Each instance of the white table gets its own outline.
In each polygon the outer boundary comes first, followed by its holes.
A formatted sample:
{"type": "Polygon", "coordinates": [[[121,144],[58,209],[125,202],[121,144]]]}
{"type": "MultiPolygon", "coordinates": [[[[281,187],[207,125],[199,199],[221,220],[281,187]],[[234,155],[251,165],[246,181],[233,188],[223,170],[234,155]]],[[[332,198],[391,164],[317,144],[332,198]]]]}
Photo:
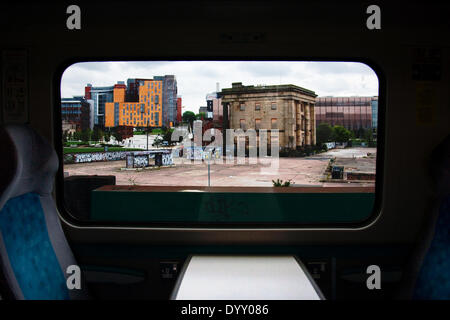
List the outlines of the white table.
{"type": "Polygon", "coordinates": [[[323,295],[302,263],[295,257],[290,255],[276,256],[258,256],[248,255],[244,256],[202,255],[193,255],[187,259],[177,280],[171,299],[176,300],[319,300],[323,299],[323,295]]]}

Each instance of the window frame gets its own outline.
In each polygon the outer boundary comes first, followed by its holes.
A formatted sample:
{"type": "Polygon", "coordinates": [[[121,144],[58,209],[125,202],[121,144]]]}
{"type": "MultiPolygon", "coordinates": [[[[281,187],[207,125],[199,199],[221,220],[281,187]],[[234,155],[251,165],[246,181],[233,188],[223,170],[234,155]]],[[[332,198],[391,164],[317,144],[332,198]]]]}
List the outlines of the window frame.
{"type": "Polygon", "coordinates": [[[80,228],[98,227],[143,228],[150,228],[163,229],[168,227],[183,230],[187,227],[192,227],[200,230],[213,227],[224,231],[229,228],[238,229],[262,230],[275,228],[280,230],[287,229],[299,230],[318,229],[322,230],[331,229],[358,229],[369,225],[379,217],[383,203],[382,195],[384,182],[383,175],[384,171],[385,137],[386,87],[386,80],[384,71],[375,61],[365,58],[350,57],[306,59],[300,56],[295,58],[265,57],[241,57],[237,56],[225,59],[210,57],[205,58],[180,56],[167,59],[167,57],[123,58],[85,58],[67,59],[59,65],[54,73],[53,84],[53,141],[59,160],[59,167],[55,179],[55,198],[60,215],[65,221],[80,228]],[[293,223],[270,223],[269,225],[261,223],[234,223],[222,222],[218,224],[195,222],[184,222],[180,224],[171,222],[167,223],[161,222],[127,222],[101,221],[87,221],[76,219],[66,209],[64,201],[64,184],[62,142],[61,100],[60,85],[64,71],[71,66],[78,63],[89,62],[152,61],[169,61],[175,61],[185,60],[200,61],[210,60],[215,61],[288,61],[303,62],[309,61],[326,62],[347,62],[362,63],[372,69],[378,79],[378,106],[376,176],[374,199],[374,203],[371,214],[364,220],[341,224],[332,222],[323,224],[293,223]]]}

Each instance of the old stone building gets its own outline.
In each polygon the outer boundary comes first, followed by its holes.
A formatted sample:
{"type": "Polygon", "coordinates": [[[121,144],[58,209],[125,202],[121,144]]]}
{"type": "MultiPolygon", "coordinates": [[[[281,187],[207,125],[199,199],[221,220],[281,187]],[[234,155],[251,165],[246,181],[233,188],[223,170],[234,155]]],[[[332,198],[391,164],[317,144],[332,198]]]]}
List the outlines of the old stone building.
{"type": "Polygon", "coordinates": [[[314,108],[316,95],[313,91],[293,85],[277,85],[245,86],[239,82],[232,84],[232,88],[224,88],[220,93],[224,110],[224,115],[227,114],[226,109],[228,109],[230,115],[228,119],[224,116],[223,127],[225,128],[236,129],[240,128],[245,130],[252,129],[258,130],[263,129],[271,130],[275,129],[279,129],[279,144],[280,148],[294,149],[305,146],[316,145],[315,116],[314,108]]]}

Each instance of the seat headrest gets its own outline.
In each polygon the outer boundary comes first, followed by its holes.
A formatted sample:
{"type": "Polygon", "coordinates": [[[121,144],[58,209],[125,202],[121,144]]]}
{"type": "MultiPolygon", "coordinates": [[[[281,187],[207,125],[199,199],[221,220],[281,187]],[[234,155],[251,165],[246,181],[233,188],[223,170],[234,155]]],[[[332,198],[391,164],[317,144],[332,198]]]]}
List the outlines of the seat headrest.
{"type": "Polygon", "coordinates": [[[0,129],[0,153],[2,156],[0,171],[0,210],[9,199],[26,193],[33,192],[43,195],[51,193],[54,181],[54,177],[59,165],[58,158],[51,145],[31,128],[27,125],[7,125],[0,129]]]}

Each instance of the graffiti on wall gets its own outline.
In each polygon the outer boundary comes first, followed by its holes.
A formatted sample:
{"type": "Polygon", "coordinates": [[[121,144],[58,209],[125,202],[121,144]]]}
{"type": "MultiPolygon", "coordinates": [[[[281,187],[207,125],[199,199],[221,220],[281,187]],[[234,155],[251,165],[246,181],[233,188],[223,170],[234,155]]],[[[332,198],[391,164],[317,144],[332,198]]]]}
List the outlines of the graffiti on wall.
{"type": "Polygon", "coordinates": [[[64,163],[85,163],[99,161],[107,161],[124,160],[126,156],[126,152],[120,151],[122,152],[105,152],[83,153],[78,153],[68,154],[64,155],[64,163]]]}
{"type": "MultiPolygon", "coordinates": [[[[79,163],[85,163],[101,161],[105,161],[128,160],[129,159],[133,161],[134,167],[145,167],[149,166],[149,158],[154,158],[156,153],[162,154],[162,161],[163,165],[173,165],[173,159],[172,154],[170,150],[160,150],[156,151],[146,151],[130,152],[124,151],[108,152],[78,153],[64,154],[64,164],[79,163]],[[130,158],[126,156],[131,154],[135,156],[130,158]]],[[[129,164],[131,168],[131,163],[129,163],[129,164]]]]}
{"type": "Polygon", "coordinates": [[[134,156],[134,158],[133,167],[136,168],[146,167],[149,166],[149,159],[148,155],[136,155],[138,156],[134,156]]]}
{"type": "Polygon", "coordinates": [[[172,153],[167,153],[169,154],[163,154],[162,157],[162,164],[165,165],[172,165],[173,163],[173,158],[172,153]]]}
{"type": "Polygon", "coordinates": [[[220,159],[222,155],[222,148],[219,147],[213,148],[191,147],[189,148],[185,148],[186,159],[191,160],[220,159]]]}

